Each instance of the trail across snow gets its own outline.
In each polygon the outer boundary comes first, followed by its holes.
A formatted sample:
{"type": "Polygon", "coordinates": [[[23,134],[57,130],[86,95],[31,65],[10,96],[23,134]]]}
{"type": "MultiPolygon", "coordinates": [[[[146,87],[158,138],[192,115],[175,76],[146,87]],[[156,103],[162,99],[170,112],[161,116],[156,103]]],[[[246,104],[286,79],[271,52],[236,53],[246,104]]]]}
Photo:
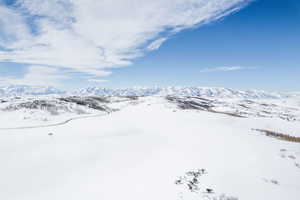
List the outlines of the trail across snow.
{"type": "Polygon", "coordinates": [[[208,112],[188,110],[184,111],[179,109],[162,98],[146,97],[140,104],[127,106],[120,111],[100,117],[85,118],[78,120],[73,120],[60,126],[43,127],[34,129],[0,130],[0,199],[11,200],[63,200],[67,199],[78,200],[86,199],[91,200],[114,200],[118,199],[145,200],[163,199],[174,200],[193,200],[206,199],[205,189],[210,188],[215,192],[210,198],[219,196],[223,194],[243,200],[280,200],[284,199],[293,200],[299,200],[300,192],[300,161],[300,143],[291,143],[273,138],[251,131],[251,128],[267,128],[278,127],[289,131],[293,126],[293,131],[298,133],[300,129],[300,122],[283,122],[285,126],[280,126],[275,119],[247,118],[240,118],[208,112]],[[176,185],[175,181],[188,171],[203,168],[208,172],[200,178],[199,183],[200,192],[192,193],[184,186],[176,185]],[[49,136],[50,131],[53,135],[49,136]]]}
{"type": "Polygon", "coordinates": [[[98,117],[103,116],[108,114],[97,114],[95,115],[88,115],[84,116],[76,117],[71,118],[64,121],[52,124],[39,125],[31,126],[12,127],[4,128],[0,128],[0,130],[10,130],[27,129],[33,129],[38,128],[53,127],[63,125],[64,125],[72,121],[77,120],[89,118],[98,117]]]}

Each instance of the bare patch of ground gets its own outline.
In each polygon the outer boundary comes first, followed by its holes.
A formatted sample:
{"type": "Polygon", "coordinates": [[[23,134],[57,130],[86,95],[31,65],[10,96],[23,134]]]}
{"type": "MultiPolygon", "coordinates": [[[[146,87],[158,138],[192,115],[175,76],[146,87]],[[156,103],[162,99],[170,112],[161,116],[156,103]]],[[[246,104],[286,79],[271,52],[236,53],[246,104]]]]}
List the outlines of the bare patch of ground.
{"type": "Polygon", "coordinates": [[[267,136],[276,138],[282,140],[292,142],[300,143],[300,137],[293,136],[286,134],[272,131],[263,129],[253,129],[251,130],[260,132],[264,133],[267,136]]]}

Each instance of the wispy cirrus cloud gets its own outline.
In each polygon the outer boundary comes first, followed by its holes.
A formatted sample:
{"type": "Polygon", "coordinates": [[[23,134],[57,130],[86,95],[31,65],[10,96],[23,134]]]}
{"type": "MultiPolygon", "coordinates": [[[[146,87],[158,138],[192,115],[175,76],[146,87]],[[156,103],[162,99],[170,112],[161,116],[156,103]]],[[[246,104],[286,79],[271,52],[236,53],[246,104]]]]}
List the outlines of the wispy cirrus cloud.
{"type": "Polygon", "coordinates": [[[130,65],[134,58],[142,56],[148,51],[156,50],[172,35],[184,30],[215,21],[238,10],[246,5],[252,0],[126,0],[55,0],[51,1],[37,0],[13,0],[13,4],[7,5],[0,2],[0,61],[20,63],[25,63],[32,65],[61,67],[99,77],[109,75],[106,69],[130,65]]]}
{"type": "Polygon", "coordinates": [[[223,67],[214,67],[204,68],[201,70],[199,71],[202,72],[224,72],[233,71],[246,70],[257,69],[253,67],[249,67],[235,66],[225,66],[223,67]]]}

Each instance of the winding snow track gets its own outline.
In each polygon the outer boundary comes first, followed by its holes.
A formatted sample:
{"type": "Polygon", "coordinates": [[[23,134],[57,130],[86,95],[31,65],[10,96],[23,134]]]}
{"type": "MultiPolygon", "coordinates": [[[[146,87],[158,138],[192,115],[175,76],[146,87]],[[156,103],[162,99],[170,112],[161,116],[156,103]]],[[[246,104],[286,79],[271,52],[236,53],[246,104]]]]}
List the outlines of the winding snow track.
{"type": "Polygon", "coordinates": [[[42,125],[30,126],[14,127],[4,128],[0,128],[0,130],[10,130],[27,129],[33,129],[38,128],[51,127],[64,125],[72,121],[82,119],[98,117],[110,114],[108,113],[104,114],[100,114],[87,116],[78,117],[74,117],[66,120],[65,121],[52,124],[42,125]]]}

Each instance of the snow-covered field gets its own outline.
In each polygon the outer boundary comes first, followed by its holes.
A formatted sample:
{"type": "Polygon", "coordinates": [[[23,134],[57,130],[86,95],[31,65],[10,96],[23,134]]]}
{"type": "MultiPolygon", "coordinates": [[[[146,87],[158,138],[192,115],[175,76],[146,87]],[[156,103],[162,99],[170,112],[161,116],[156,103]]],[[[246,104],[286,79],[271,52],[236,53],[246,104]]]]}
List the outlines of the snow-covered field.
{"type": "Polygon", "coordinates": [[[237,199],[242,200],[300,200],[300,143],[292,142],[270,137],[254,129],[268,130],[300,138],[300,99],[296,96],[292,98],[251,99],[193,98],[178,96],[169,97],[149,96],[136,98],[118,97],[110,97],[105,100],[85,99],[90,104],[84,105],[77,101],[50,96],[42,97],[2,98],[0,105],[0,199],[7,200],[102,200],[130,199],[135,200],[167,200],[198,200],[202,199],[231,200],[237,199]]]}

